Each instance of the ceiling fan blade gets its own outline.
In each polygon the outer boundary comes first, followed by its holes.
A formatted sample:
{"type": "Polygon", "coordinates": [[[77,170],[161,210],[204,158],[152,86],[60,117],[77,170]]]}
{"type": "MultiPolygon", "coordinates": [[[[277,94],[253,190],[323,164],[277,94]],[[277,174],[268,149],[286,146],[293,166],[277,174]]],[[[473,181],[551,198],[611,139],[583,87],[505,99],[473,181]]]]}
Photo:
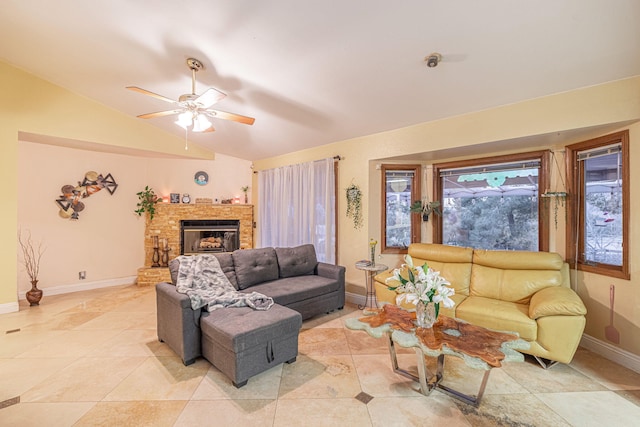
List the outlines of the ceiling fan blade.
{"type": "Polygon", "coordinates": [[[129,86],[125,88],[142,94],[143,94],[171,103],[175,103],[176,101],[171,99],[147,90],[134,86],[129,86]]]}
{"type": "Polygon", "coordinates": [[[201,104],[204,108],[208,108],[226,97],[226,94],[219,91],[213,88],[209,88],[209,89],[195,99],[194,101],[201,104]]]}
{"type": "Polygon", "coordinates": [[[254,118],[249,117],[227,112],[222,111],[218,110],[213,110],[209,109],[204,111],[214,117],[222,119],[235,121],[241,123],[251,125],[255,122],[254,118]]]}
{"type": "Polygon", "coordinates": [[[170,110],[151,113],[141,115],[136,116],[140,118],[146,119],[165,116],[173,114],[176,114],[181,113],[185,110],[181,109],[173,109],[175,110],[170,110]]]}

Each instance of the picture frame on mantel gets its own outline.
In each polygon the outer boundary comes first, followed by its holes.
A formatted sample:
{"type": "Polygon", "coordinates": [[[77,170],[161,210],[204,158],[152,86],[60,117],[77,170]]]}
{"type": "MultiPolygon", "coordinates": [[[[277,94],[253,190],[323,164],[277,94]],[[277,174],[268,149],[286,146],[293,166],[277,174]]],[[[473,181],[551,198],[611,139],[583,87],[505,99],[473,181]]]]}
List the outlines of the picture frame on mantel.
{"type": "Polygon", "coordinates": [[[174,204],[176,203],[180,203],[180,194],[178,193],[170,193],[170,203],[174,204]]]}

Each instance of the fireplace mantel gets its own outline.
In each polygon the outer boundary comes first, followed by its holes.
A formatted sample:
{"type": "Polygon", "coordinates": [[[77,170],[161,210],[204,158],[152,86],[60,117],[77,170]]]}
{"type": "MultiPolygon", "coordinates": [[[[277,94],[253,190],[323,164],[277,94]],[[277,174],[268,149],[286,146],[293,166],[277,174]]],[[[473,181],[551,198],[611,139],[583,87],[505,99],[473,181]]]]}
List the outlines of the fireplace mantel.
{"type": "Polygon", "coordinates": [[[180,220],[193,219],[235,219],[240,220],[240,249],[253,248],[253,205],[243,204],[181,204],[159,203],[156,207],[156,212],[152,221],[146,215],[145,250],[145,267],[151,267],[153,260],[153,236],[157,236],[161,242],[166,238],[170,249],[169,260],[180,255],[180,220]]]}

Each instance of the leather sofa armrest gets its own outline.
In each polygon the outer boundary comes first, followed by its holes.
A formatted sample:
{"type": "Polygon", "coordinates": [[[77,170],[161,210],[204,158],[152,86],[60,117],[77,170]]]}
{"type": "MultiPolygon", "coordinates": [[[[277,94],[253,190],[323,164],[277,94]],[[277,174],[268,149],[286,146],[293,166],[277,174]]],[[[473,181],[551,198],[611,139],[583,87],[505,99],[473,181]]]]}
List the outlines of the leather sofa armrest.
{"type": "Polygon", "coordinates": [[[572,289],[564,287],[557,286],[544,288],[533,295],[530,301],[529,310],[529,317],[535,320],[541,317],[561,315],[572,316],[582,316],[586,315],[586,308],[580,298],[572,289]]]}
{"type": "Polygon", "coordinates": [[[344,266],[335,265],[321,262],[318,262],[315,271],[316,275],[332,279],[339,281],[344,284],[345,278],[345,270],[346,270],[344,266]]]}

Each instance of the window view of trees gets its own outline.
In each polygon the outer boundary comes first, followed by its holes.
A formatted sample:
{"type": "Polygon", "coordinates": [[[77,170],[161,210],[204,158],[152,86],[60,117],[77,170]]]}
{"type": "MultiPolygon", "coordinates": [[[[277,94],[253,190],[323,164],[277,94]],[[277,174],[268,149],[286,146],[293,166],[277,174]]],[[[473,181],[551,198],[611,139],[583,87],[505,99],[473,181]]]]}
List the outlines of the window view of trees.
{"type": "Polygon", "coordinates": [[[573,266],[584,271],[625,279],[630,279],[628,239],[629,233],[629,170],[629,131],[626,130],[566,146],[566,156],[569,161],[568,174],[572,198],[568,206],[568,228],[567,249],[568,259],[573,266]]]}
{"type": "Polygon", "coordinates": [[[466,160],[448,163],[434,164],[435,194],[441,200],[442,216],[437,219],[434,235],[434,242],[450,245],[496,250],[521,250],[532,251],[547,250],[548,240],[543,238],[548,231],[549,223],[546,217],[540,218],[540,214],[547,211],[540,194],[548,187],[548,151],[533,152],[466,160]]]}
{"type": "Polygon", "coordinates": [[[411,191],[394,192],[391,188],[387,193],[386,200],[387,211],[386,240],[386,246],[395,247],[407,248],[411,242],[411,218],[409,208],[411,204],[411,191]]]}
{"type": "Polygon", "coordinates": [[[450,245],[488,249],[521,250],[538,251],[538,206],[537,197],[524,195],[516,196],[506,196],[489,196],[473,198],[457,198],[449,197],[444,199],[443,222],[443,242],[450,245]]]}
{"type": "Polygon", "coordinates": [[[420,165],[388,164],[390,165],[382,165],[382,193],[384,204],[382,223],[383,230],[382,253],[406,253],[409,243],[420,241],[420,225],[416,215],[411,215],[410,208],[413,201],[420,199],[420,165]]]}
{"type": "Polygon", "coordinates": [[[585,179],[586,185],[585,208],[585,257],[586,261],[622,266],[622,183],[620,175],[620,152],[586,160],[585,161],[585,179]]]}

